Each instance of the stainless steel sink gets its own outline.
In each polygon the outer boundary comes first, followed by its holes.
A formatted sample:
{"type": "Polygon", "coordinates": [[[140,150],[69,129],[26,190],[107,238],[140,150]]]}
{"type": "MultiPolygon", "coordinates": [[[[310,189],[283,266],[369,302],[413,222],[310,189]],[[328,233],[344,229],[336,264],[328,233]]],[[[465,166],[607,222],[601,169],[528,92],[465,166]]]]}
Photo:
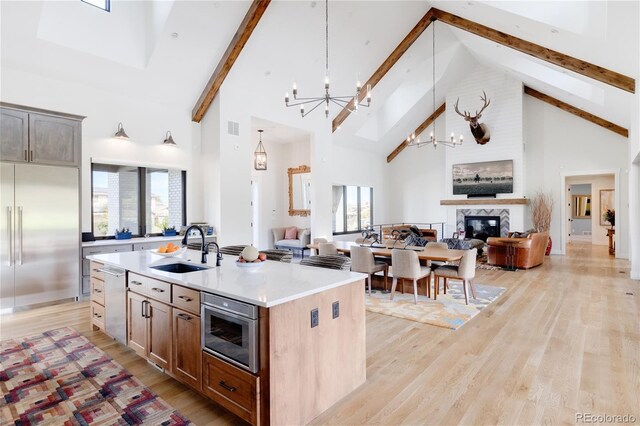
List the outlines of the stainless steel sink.
{"type": "Polygon", "coordinates": [[[182,263],[173,263],[171,264],[167,264],[154,266],[150,266],[150,268],[172,273],[177,273],[179,274],[193,272],[209,269],[209,267],[201,266],[197,266],[192,264],[182,263]]]}

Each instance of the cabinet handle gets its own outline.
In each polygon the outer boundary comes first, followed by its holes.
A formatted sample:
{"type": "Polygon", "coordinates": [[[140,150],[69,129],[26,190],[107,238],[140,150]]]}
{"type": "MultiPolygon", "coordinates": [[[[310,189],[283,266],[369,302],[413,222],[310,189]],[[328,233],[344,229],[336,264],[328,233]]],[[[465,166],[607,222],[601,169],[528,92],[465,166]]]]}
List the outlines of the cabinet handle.
{"type": "Polygon", "coordinates": [[[102,318],[102,316],[100,314],[96,313],[94,313],[94,317],[97,318],[102,318]]]}
{"type": "Polygon", "coordinates": [[[33,150],[31,150],[30,153],[30,161],[32,162],[34,161],[34,157],[33,150]]]}
{"type": "Polygon", "coordinates": [[[9,247],[8,266],[12,266],[14,259],[14,247],[13,243],[12,214],[12,207],[7,205],[7,228],[9,247]]]}
{"type": "Polygon", "coordinates": [[[142,283],[138,281],[133,280],[129,282],[131,283],[129,284],[138,285],[136,286],[141,286],[142,284],[142,283]]]}
{"type": "Polygon", "coordinates": [[[166,291],[163,289],[158,288],[154,287],[150,290],[160,293],[162,293],[166,291]]]}
{"type": "Polygon", "coordinates": [[[182,319],[189,321],[193,318],[192,317],[183,313],[179,313],[177,316],[182,319]]]}
{"type": "Polygon", "coordinates": [[[231,392],[235,392],[236,391],[236,387],[231,386],[227,385],[224,381],[220,381],[219,384],[222,387],[231,392]]]}
{"type": "Polygon", "coordinates": [[[96,289],[94,289],[94,293],[98,293],[98,294],[102,293],[102,290],[96,289]]]}
{"type": "Polygon", "coordinates": [[[28,159],[28,151],[26,150],[24,150],[24,159],[27,163],[28,159]]]}
{"type": "Polygon", "coordinates": [[[189,297],[181,295],[177,297],[179,298],[177,299],[179,299],[183,300],[187,302],[191,302],[193,299],[189,297]]]}

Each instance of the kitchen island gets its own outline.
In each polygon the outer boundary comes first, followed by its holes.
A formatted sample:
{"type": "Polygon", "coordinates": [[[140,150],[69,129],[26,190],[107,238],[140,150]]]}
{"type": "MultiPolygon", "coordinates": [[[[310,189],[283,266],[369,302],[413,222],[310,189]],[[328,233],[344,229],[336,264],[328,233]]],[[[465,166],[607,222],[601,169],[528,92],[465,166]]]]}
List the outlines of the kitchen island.
{"type": "MultiPolygon", "coordinates": [[[[175,258],[165,258],[148,251],[106,254],[91,256],[92,289],[97,288],[97,295],[109,294],[104,282],[103,265],[126,269],[126,297],[113,301],[103,298],[92,300],[92,320],[97,327],[106,330],[100,320],[113,304],[126,303],[126,344],[169,374],[192,387],[252,424],[302,424],[307,423],[366,381],[364,274],[354,273],[265,260],[258,270],[251,271],[238,267],[233,256],[226,256],[220,267],[215,267],[215,256],[211,255],[207,265],[200,264],[200,251],[189,250],[175,258]],[[205,302],[212,299],[255,307],[257,345],[252,348],[257,358],[255,370],[209,349],[207,343],[219,327],[213,327],[211,309],[205,302]],[[203,270],[185,273],[174,273],[153,268],[175,263],[208,267],[203,270]]],[[[242,327],[242,350],[247,346],[246,329],[242,327]]],[[[233,332],[233,326],[224,333],[233,332]]]]}

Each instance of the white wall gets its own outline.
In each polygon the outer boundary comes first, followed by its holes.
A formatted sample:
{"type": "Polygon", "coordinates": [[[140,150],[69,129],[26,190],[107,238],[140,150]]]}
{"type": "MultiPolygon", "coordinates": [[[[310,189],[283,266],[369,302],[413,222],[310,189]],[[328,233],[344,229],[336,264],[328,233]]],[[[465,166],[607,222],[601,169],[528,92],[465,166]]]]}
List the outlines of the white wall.
{"type": "MultiPolygon", "coordinates": [[[[600,190],[607,189],[613,189],[615,186],[614,175],[596,175],[594,176],[574,176],[566,178],[566,188],[568,189],[569,185],[582,185],[587,184],[591,185],[591,213],[592,217],[588,221],[590,222],[591,240],[592,244],[597,245],[608,245],[607,229],[610,227],[600,225],[600,190]]],[[[572,196],[577,195],[577,193],[566,191],[566,206],[572,201],[572,196]]],[[[568,226],[565,232],[574,234],[568,226]]],[[[575,222],[581,219],[574,219],[575,222]]],[[[567,215],[567,219],[571,216],[567,215]]]]}
{"type": "Polygon", "coordinates": [[[564,179],[564,175],[580,175],[618,172],[619,181],[616,193],[619,208],[616,209],[616,257],[627,258],[629,253],[628,180],[627,171],[628,163],[628,140],[612,132],[529,96],[524,96],[524,129],[526,148],[525,156],[527,165],[526,192],[532,196],[539,190],[551,193],[554,201],[554,208],[551,226],[551,237],[554,242],[553,253],[563,254],[562,247],[563,236],[561,230],[564,179]]]}
{"type": "Polygon", "coordinates": [[[83,231],[91,231],[91,159],[97,162],[176,168],[187,170],[187,222],[203,220],[202,189],[199,168],[193,161],[193,153],[200,150],[200,126],[191,121],[190,111],[175,109],[169,106],[123,96],[86,86],[3,67],[0,79],[2,90],[2,101],[27,106],[86,116],[82,128],[81,218],[83,231]],[[122,122],[127,133],[132,138],[128,141],[111,138],[117,129],[118,122],[122,122]],[[177,147],[161,146],[167,130],[171,131],[177,147]]]}

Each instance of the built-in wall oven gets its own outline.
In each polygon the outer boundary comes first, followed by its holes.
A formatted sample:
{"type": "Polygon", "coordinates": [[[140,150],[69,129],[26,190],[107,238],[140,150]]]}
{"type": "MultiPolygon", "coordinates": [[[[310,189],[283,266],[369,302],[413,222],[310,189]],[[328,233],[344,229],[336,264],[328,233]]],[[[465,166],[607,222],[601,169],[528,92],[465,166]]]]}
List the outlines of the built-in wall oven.
{"type": "Polygon", "coordinates": [[[201,292],[202,346],[204,350],[216,356],[253,373],[257,373],[259,368],[258,351],[258,307],[250,304],[219,296],[208,293],[201,292]]]}

